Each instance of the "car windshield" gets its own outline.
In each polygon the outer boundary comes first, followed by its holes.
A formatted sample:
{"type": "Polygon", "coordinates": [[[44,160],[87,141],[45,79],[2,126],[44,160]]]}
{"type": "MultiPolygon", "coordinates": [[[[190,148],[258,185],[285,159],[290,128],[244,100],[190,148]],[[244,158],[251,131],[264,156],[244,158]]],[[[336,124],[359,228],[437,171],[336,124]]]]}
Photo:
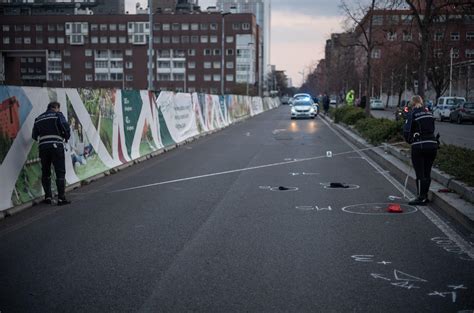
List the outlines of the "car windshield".
{"type": "Polygon", "coordinates": [[[447,100],[446,104],[451,106],[452,105],[456,105],[461,104],[465,101],[462,99],[447,99],[447,100]]]}
{"type": "Polygon", "coordinates": [[[293,104],[296,106],[310,106],[313,104],[309,101],[305,100],[298,100],[293,104]]]}

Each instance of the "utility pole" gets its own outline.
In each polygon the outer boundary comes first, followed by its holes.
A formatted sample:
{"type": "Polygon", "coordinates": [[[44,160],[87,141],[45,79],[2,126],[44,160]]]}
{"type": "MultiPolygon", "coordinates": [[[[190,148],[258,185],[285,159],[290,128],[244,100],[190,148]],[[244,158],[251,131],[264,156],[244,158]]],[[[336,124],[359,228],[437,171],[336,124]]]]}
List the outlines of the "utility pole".
{"type": "Polygon", "coordinates": [[[450,71],[449,88],[449,96],[451,96],[452,92],[452,77],[453,61],[453,48],[451,48],[450,53],[450,71]]]}
{"type": "Polygon", "coordinates": [[[222,26],[221,43],[221,96],[224,97],[225,90],[224,89],[224,77],[225,73],[224,71],[225,51],[225,16],[231,14],[230,12],[225,12],[227,13],[222,12],[221,15],[222,19],[222,23],[221,28],[222,26]]]}
{"type": "Polygon", "coordinates": [[[153,18],[152,5],[152,1],[148,0],[149,20],[149,27],[148,48],[148,89],[149,91],[153,90],[153,38],[153,34],[152,30],[153,26],[153,18]]]}

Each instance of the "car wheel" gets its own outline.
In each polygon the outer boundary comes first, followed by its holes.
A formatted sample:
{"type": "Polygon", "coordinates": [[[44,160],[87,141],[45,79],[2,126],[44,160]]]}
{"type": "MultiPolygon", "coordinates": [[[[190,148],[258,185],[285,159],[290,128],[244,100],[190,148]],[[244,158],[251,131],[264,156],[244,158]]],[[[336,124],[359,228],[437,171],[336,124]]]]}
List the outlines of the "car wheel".
{"type": "Polygon", "coordinates": [[[462,124],[462,120],[461,116],[458,116],[457,121],[458,124],[462,124]]]}
{"type": "Polygon", "coordinates": [[[449,122],[452,123],[454,123],[454,121],[450,115],[449,120],[449,122]]]}

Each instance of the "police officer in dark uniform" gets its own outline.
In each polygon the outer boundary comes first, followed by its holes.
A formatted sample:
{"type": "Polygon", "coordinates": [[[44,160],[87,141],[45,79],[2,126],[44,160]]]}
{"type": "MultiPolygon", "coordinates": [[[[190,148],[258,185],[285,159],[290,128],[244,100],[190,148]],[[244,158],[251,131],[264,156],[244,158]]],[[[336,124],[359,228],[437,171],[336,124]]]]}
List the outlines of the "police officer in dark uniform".
{"type": "Polygon", "coordinates": [[[42,176],[42,184],[45,194],[45,198],[42,203],[52,204],[51,177],[51,164],[53,164],[56,176],[56,183],[58,194],[58,205],[63,205],[71,203],[65,196],[65,163],[64,142],[68,140],[70,136],[70,127],[64,116],[60,111],[60,104],[55,101],[48,104],[47,111],[43,113],[35,119],[32,135],[32,139],[39,142],[39,155],[41,160],[42,176]]]}
{"type": "Polygon", "coordinates": [[[431,169],[437,154],[438,145],[438,137],[434,136],[435,126],[435,121],[431,112],[424,107],[422,97],[415,95],[412,99],[412,110],[408,115],[404,127],[404,137],[406,141],[411,144],[411,156],[412,162],[416,175],[417,197],[408,203],[411,205],[426,205],[428,202],[428,194],[431,181],[431,169]]]}

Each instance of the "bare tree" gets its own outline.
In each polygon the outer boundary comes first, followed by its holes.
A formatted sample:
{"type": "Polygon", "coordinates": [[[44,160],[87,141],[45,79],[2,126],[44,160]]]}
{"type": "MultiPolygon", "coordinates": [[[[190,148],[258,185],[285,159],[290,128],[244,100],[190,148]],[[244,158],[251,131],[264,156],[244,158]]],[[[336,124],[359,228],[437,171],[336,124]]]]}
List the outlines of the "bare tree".
{"type": "Polygon", "coordinates": [[[399,6],[404,2],[408,5],[414,18],[414,21],[417,25],[422,38],[419,46],[420,60],[418,70],[418,77],[419,95],[424,97],[425,91],[425,78],[427,74],[429,55],[431,48],[433,37],[433,30],[435,21],[439,16],[448,12],[463,12],[467,11],[472,12],[474,4],[473,4],[472,0],[445,0],[441,1],[437,0],[407,0],[403,1],[397,1],[399,6]]]}

